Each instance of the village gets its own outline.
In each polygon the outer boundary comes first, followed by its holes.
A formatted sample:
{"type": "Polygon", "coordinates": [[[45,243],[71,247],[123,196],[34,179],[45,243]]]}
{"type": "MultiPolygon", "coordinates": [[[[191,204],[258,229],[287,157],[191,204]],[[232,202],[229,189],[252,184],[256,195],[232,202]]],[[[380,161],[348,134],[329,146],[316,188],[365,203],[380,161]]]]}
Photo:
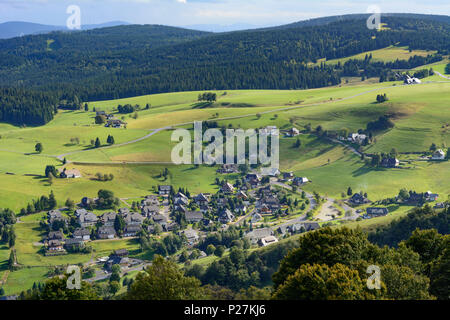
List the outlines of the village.
{"type": "MultiPolygon", "coordinates": [[[[336,200],[309,193],[302,190],[305,185],[313,183],[306,177],[297,177],[291,172],[272,171],[271,176],[263,176],[256,172],[243,173],[240,166],[233,164],[225,164],[216,169],[218,173],[224,176],[224,180],[216,179],[219,190],[216,194],[204,193],[192,195],[185,189],[176,190],[172,185],[158,185],[154,194],[147,195],[130,207],[124,207],[97,215],[91,211],[100,199],[84,197],[72,212],[67,208],[48,211],[46,222],[42,224],[48,232],[43,240],[43,254],[52,256],[76,253],[91,254],[92,250],[89,243],[93,241],[113,241],[117,239],[133,239],[152,238],[161,240],[171,234],[177,236],[182,243],[180,247],[188,250],[191,254],[188,258],[201,259],[217,253],[205,250],[205,241],[211,234],[225,232],[229,230],[239,230],[243,240],[250,246],[265,247],[296,234],[312,231],[337,222],[370,219],[389,215],[387,203],[398,203],[420,205],[424,203],[438,201],[439,195],[431,192],[421,193],[401,191],[397,197],[373,203],[367,194],[362,192],[354,193],[349,189],[343,199],[336,200]],[[229,175],[241,175],[233,184],[225,178],[229,175]]],[[[89,266],[93,265],[104,271],[96,276],[97,280],[107,277],[113,264],[119,264],[123,272],[142,268],[148,261],[130,258],[126,249],[117,249],[108,256],[91,260],[89,266]]],[[[187,260],[178,251],[174,256],[181,262],[187,260]]],[[[440,208],[444,203],[437,203],[434,208],[440,208]]],[[[74,178],[77,173],[70,172],[74,178]]]]}

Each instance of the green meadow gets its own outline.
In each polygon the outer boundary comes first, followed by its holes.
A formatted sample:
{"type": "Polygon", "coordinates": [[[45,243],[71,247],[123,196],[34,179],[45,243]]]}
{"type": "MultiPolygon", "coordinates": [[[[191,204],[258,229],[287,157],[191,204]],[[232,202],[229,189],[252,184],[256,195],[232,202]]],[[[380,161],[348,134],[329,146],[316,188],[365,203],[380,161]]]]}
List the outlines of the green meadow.
{"type": "MultiPolygon", "coordinates": [[[[294,126],[301,130],[308,124],[314,129],[319,125],[326,130],[339,130],[346,128],[352,132],[366,128],[367,123],[383,115],[390,115],[396,126],[388,131],[377,132],[374,143],[364,148],[365,153],[388,152],[393,148],[400,152],[427,152],[432,143],[445,150],[450,144],[450,82],[432,75],[421,85],[405,86],[398,82],[377,83],[371,82],[359,82],[327,88],[306,90],[268,90],[216,91],[219,100],[211,105],[199,104],[197,99],[199,92],[186,92],[150,95],[110,101],[89,102],[89,111],[60,111],[52,121],[45,126],[21,128],[0,123],[0,207],[18,211],[34,199],[53,191],[60,207],[68,197],[78,202],[83,196],[95,197],[99,189],[112,190],[118,198],[137,199],[152,192],[161,184],[170,184],[174,186],[188,188],[191,193],[215,192],[219,189],[214,183],[216,178],[235,180],[237,175],[225,176],[216,173],[217,167],[170,164],[171,151],[176,142],[171,142],[172,127],[192,128],[190,123],[199,120],[218,121],[220,126],[248,129],[274,125],[281,129],[289,129],[294,126]],[[51,185],[44,176],[45,165],[54,165],[60,170],[63,166],[57,155],[66,155],[68,169],[78,169],[83,177],[76,179],[54,179],[51,185]],[[93,108],[110,112],[127,122],[127,129],[114,129],[95,124],[93,108]],[[138,103],[143,109],[148,102],[150,109],[137,111],[137,119],[116,113],[117,105],[138,103]],[[94,179],[97,172],[114,175],[113,181],[103,182],[94,179]],[[99,137],[104,147],[96,149],[91,148],[90,141],[99,137]],[[389,101],[379,104],[375,103],[376,94],[388,95],[389,101]],[[114,135],[115,145],[105,148],[107,135],[114,135]],[[42,154],[37,154],[33,148],[40,141],[44,147],[42,154]],[[166,128],[145,139],[133,142],[159,128],[166,128]],[[170,171],[167,179],[160,178],[160,173],[166,168],[170,171]],[[77,137],[79,145],[70,141],[77,137]]],[[[280,134],[280,163],[282,171],[292,171],[298,176],[307,176],[311,181],[304,189],[339,199],[349,186],[356,192],[365,191],[373,201],[395,196],[402,187],[420,192],[430,190],[439,193],[444,200],[450,193],[450,162],[415,161],[413,155],[407,158],[412,162],[406,165],[407,169],[372,169],[348,148],[312,134],[303,134],[297,137],[302,142],[300,148],[293,147],[297,138],[287,138],[280,134]]],[[[19,263],[29,267],[10,273],[5,288],[8,295],[28,288],[35,282],[42,281],[51,266],[68,264],[85,263],[119,248],[128,248],[134,257],[150,259],[152,255],[140,253],[138,241],[126,239],[114,241],[97,241],[90,243],[94,250],[93,254],[77,254],[49,257],[40,254],[43,235],[38,223],[45,218],[45,213],[21,217],[16,226],[16,250],[19,263]]],[[[405,214],[410,207],[393,208],[387,217],[356,222],[350,225],[370,229],[405,214]]],[[[398,54],[407,59],[410,52],[403,48],[387,48],[373,53],[374,59],[389,59],[398,54]]],[[[10,251],[6,246],[0,246],[0,278],[4,276],[10,251]]],[[[429,65],[444,75],[445,63],[429,65]]],[[[198,263],[208,263],[206,258],[198,263]]]]}

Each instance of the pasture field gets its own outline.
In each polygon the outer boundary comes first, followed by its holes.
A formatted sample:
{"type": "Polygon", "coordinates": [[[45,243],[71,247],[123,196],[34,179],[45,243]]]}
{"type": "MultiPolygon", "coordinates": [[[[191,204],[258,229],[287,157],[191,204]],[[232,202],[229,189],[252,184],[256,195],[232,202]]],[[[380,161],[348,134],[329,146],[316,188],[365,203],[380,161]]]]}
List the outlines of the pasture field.
{"type": "Polygon", "coordinates": [[[34,283],[44,282],[50,269],[46,267],[27,267],[16,271],[9,273],[8,277],[7,282],[3,287],[5,291],[5,295],[9,295],[18,294],[23,291],[30,289],[34,283]]]}
{"type": "MultiPolygon", "coordinates": [[[[199,92],[189,92],[151,95],[111,101],[89,102],[89,111],[61,111],[47,126],[20,128],[0,123],[0,207],[18,211],[34,199],[53,191],[60,207],[69,198],[78,202],[85,196],[95,197],[100,189],[112,190],[118,198],[122,198],[121,207],[130,199],[138,199],[155,191],[158,185],[167,184],[187,188],[193,194],[204,192],[217,193],[216,178],[234,180],[238,175],[225,176],[216,173],[217,167],[188,165],[178,166],[170,164],[171,150],[176,143],[170,140],[173,127],[192,128],[191,122],[198,120],[217,121],[220,126],[248,129],[274,125],[283,130],[295,127],[302,130],[309,124],[314,129],[320,125],[325,130],[339,130],[346,128],[351,132],[366,128],[367,123],[383,115],[391,115],[395,125],[394,129],[376,133],[376,142],[364,148],[367,153],[388,152],[394,147],[400,152],[427,152],[432,142],[445,149],[450,145],[450,83],[432,76],[429,83],[413,86],[403,86],[400,82],[382,83],[364,83],[309,90],[263,90],[217,91],[219,101],[209,106],[199,105],[197,99],[199,92]],[[60,170],[64,165],[56,157],[63,155],[67,158],[66,168],[80,170],[82,179],[55,179],[51,185],[44,176],[45,165],[54,165],[60,170]],[[128,123],[126,129],[110,129],[94,124],[94,108],[111,112],[128,123]],[[140,110],[136,119],[116,113],[117,104],[151,104],[150,110],[140,110]],[[104,144],[108,135],[114,135],[116,144],[107,148],[90,149],[90,141],[98,136],[104,144]],[[114,174],[113,181],[104,182],[95,180],[96,173],[114,174]],[[380,104],[375,103],[376,95],[386,93],[390,101],[380,104]],[[42,154],[35,154],[34,145],[39,141],[45,146],[42,154]],[[133,142],[160,128],[164,129],[145,139],[133,142]],[[166,167],[169,171],[166,181],[160,175],[166,167]],[[72,144],[70,138],[78,138],[79,144],[72,144]]],[[[297,137],[301,142],[300,148],[293,148],[297,138],[287,138],[282,135],[280,142],[280,171],[292,171],[298,176],[307,176],[311,181],[304,190],[339,199],[349,186],[356,192],[363,191],[374,201],[397,195],[401,188],[422,192],[430,190],[440,194],[445,199],[450,192],[450,162],[431,162],[410,160],[409,169],[372,169],[350,149],[325,138],[319,138],[314,134],[303,134],[297,137]]],[[[38,224],[47,214],[40,213],[21,217],[15,227],[17,236],[15,247],[19,264],[29,267],[9,274],[5,289],[9,295],[27,289],[35,282],[42,281],[50,266],[81,263],[106,255],[119,248],[127,248],[133,257],[150,259],[152,254],[143,255],[136,240],[95,241],[90,243],[94,250],[92,254],[75,254],[47,257],[40,253],[43,234],[38,224]]],[[[386,217],[349,223],[353,227],[359,226],[369,230],[406,214],[410,207],[397,207],[386,217]]],[[[0,277],[4,275],[10,249],[3,245],[0,249],[0,277]]],[[[387,59],[397,50],[409,51],[403,48],[392,48],[373,54],[379,59],[387,59]]],[[[439,72],[444,73],[445,64],[432,65],[439,72]]],[[[194,263],[207,264],[214,259],[209,257],[194,263]]]]}
{"type": "Polygon", "coordinates": [[[322,62],[326,62],[328,64],[336,64],[341,62],[342,64],[351,59],[364,60],[366,55],[372,54],[372,61],[391,62],[397,60],[407,60],[414,56],[421,56],[425,57],[436,53],[436,51],[428,50],[430,51],[422,50],[415,50],[409,51],[408,47],[403,47],[391,46],[386,48],[366,52],[352,56],[339,59],[334,59],[326,61],[325,59],[319,60],[318,63],[322,62]]]}

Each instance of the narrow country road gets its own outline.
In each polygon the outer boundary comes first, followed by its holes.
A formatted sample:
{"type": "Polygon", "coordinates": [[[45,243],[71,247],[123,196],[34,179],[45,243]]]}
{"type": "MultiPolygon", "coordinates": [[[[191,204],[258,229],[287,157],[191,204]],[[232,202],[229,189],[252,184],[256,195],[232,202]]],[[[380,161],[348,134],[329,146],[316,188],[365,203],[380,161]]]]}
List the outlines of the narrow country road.
{"type": "Polygon", "coordinates": [[[446,76],[441,74],[440,72],[435,71],[433,72],[442,78],[450,80],[450,76],[446,76]]]}

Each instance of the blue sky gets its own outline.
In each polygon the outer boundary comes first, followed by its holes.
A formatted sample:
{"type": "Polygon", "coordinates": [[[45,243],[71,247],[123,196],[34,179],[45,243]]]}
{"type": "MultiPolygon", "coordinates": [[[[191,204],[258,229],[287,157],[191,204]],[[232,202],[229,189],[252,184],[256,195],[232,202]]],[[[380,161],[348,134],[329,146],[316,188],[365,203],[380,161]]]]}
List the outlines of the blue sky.
{"type": "Polygon", "coordinates": [[[406,12],[450,15],[450,0],[385,0],[377,1],[355,0],[223,0],[68,0],[0,0],[0,22],[13,21],[27,21],[46,24],[64,25],[67,19],[66,8],[70,5],[77,5],[81,8],[82,24],[92,24],[118,20],[142,24],[160,24],[180,26],[204,24],[219,24],[223,25],[238,24],[248,24],[264,26],[282,24],[316,17],[352,13],[364,13],[370,5],[378,5],[382,12],[406,12]]]}

